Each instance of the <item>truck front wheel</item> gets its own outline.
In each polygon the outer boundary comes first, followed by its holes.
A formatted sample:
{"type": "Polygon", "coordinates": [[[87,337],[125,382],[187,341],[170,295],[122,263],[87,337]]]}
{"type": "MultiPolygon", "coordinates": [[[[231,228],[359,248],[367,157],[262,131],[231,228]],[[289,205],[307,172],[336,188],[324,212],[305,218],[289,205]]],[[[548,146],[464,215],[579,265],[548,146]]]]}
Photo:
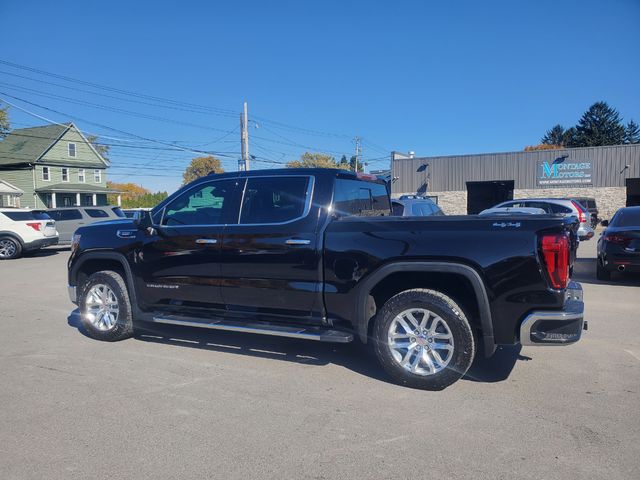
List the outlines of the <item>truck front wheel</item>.
{"type": "Polygon", "coordinates": [[[473,333],[464,312],[452,299],[437,291],[424,289],[414,289],[401,292],[388,300],[376,316],[374,327],[375,351],[380,363],[396,382],[409,387],[431,390],[440,390],[452,384],[464,375],[472,363],[475,353],[475,345],[473,333]]]}
{"type": "Polygon", "coordinates": [[[132,336],[133,332],[132,311],[127,287],[123,277],[116,271],[100,271],[90,275],[81,287],[78,305],[80,309],[81,323],[86,334],[94,339],[106,341],[118,341],[132,336]]]}

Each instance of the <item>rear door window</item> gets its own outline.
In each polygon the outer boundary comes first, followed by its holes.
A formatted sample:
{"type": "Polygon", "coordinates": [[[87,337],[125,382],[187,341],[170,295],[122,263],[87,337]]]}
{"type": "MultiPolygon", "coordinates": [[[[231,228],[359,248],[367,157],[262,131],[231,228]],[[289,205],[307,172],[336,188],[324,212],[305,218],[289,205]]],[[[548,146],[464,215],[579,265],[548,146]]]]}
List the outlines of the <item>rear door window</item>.
{"type": "Polygon", "coordinates": [[[344,179],[338,178],[335,182],[333,206],[334,211],[341,215],[371,216],[380,215],[389,215],[391,211],[389,198],[386,185],[382,184],[358,180],[344,179]]]}
{"type": "Polygon", "coordinates": [[[544,210],[547,213],[552,213],[551,208],[549,204],[545,202],[533,201],[527,201],[522,205],[525,207],[532,208],[536,208],[544,210]]]}
{"type": "Polygon", "coordinates": [[[120,207],[116,207],[112,208],[112,210],[117,217],[122,218],[126,218],[126,216],[120,207]]]}
{"type": "Polygon", "coordinates": [[[396,202],[392,202],[392,211],[394,216],[403,216],[404,210],[404,205],[400,203],[396,202]]]}
{"type": "Polygon", "coordinates": [[[285,223],[305,216],[310,205],[311,185],[311,177],[282,176],[284,177],[262,177],[248,178],[244,192],[240,217],[240,224],[264,224],[285,223]]]}
{"type": "Polygon", "coordinates": [[[78,220],[82,219],[82,215],[80,211],[75,209],[71,209],[69,210],[55,210],[49,211],[50,216],[57,221],[65,221],[78,220]]]}
{"type": "Polygon", "coordinates": [[[105,211],[100,209],[86,209],[85,211],[89,217],[94,218],[108,218],[109,214],[105,211]]]}
{"type": "Polygon", "coordinates": [[[573,212],[574,211],[570,208],[559,204],[548,204],[550,209],[551,213],[562,214],[572,214],[573,212]]]}

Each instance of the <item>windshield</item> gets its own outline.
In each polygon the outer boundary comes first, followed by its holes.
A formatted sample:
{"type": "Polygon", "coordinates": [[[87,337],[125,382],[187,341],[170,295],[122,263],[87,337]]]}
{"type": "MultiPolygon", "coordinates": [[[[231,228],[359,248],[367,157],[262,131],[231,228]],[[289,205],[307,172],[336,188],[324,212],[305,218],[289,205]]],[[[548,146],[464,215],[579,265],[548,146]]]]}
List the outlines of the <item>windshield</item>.
{"type": "Polygon", "coordinates": [[[623,209],[618,212],[615,216],[611,223],[611,226],[616,227],[640,227],[640,209],[627,210],[623,209]]]}

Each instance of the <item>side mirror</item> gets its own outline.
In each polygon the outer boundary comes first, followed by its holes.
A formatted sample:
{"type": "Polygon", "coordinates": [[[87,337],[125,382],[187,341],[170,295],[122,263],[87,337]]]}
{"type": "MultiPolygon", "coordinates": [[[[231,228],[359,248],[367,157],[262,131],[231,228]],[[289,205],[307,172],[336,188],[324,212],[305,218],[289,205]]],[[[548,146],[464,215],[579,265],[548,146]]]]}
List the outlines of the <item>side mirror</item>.
{"type": "Polygon", "coordinates": [[[606,220],[603,220],[599,223],[604,227],[610,226],[609,225],[609,221],[605,219],[606,220]]]}
{"type": "Polygon", "coordinates": [[[145,210],[135,212],[134,218],[134,223],[138,228],[143,229],[147,228],[152,226],[152,221],[150,212],[145,210]]]}

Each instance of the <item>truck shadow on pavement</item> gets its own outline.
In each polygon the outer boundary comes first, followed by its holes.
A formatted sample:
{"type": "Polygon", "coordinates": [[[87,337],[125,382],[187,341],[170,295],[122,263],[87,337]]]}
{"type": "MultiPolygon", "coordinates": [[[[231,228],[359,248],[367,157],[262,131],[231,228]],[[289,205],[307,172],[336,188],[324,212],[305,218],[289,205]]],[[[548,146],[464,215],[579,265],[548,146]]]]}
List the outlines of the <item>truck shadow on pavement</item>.
{"type": "MultiPolygon", "coordinates": [[[[213,331],[202,329],[169,325],[146,324],[143,330],[136,329],[134,341],[213,351],[237,355],[316,366],[339,365],[363,376],[388,383],[393,383],[379,365],[371,348],[358,342],[347,344],[334,344],[261,335],[223,331],[213,331]]],[[[471,382],[492,383],[500,382],[507,379],[518,360],[530,360],[530,358],[520,355],[521,346],[498,347],[494,356],[488,359],[477,357],[463,379],[471,382]]],[[[80,321],[79,310],[75,309],[67,317],[68,324],[86,336],[80,321]]]]}

